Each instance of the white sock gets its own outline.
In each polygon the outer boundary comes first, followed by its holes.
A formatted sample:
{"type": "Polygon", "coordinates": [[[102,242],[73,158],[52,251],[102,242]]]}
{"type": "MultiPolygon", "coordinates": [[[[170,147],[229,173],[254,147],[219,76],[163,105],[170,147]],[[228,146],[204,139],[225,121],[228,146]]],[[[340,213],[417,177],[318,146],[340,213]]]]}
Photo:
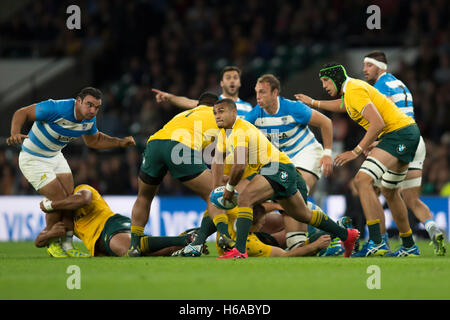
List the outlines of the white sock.
{"type": "Polygon", "coordinates": [[[437,226],[434,220],[433,219],[429,219],[424,222],[424,226],[427,232],[430,233],[430,231],[433,227],[437,228],[437,226]]]}
{"type": "Polygon", "coordinates": [[[306,232],[287,232],[286,235],[286,246],[288,250],[291,250],[299,246],[305,242],[307,238],[306,236],[306,232]]]}
{"type": "Polygon", "coordinates": [[[69,231],[67,232],[66,233],[66,237],[62,238],[62,248],[66,251],[72,249],[73,249],[72,241],[73,239],[73,231],[69,231]]]}

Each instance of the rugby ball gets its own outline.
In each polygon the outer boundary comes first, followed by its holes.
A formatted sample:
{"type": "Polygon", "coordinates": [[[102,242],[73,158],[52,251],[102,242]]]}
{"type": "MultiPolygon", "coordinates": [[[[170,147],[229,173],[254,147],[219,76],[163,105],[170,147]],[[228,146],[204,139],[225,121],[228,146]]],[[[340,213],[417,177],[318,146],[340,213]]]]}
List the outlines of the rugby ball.
{"type": "Polygon", "coordinates": [[[238,194],[236,190],[235,189],[234,194],[232,200],[233,201],[226,201],[226,203],[223,203],[223,194],[225,190],[225,186],[221,186],[216,188],[211,192],[210,196],[210,200],[213,205],[220,209],[227,210],[234,208],[237,204],[238,198],[238,194]]]}

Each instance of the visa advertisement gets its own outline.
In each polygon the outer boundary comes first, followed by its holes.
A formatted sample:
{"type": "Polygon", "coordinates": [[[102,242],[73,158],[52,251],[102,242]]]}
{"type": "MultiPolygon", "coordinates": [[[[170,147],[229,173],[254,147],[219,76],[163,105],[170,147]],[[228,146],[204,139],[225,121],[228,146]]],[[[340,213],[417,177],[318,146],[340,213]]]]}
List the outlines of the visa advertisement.
{"type": "MultiPolygon", "coordinates": [[[[205,202],[198,197],[155,197],[152,203],[148,222],[145,229],[146,234],[157,236],[174,236],[188,229],[199,226],[206,206],[205,202]]],[[[0,241],[15,241],[34,240],[39,232],[45,228],[45,214],[39,209],[39,204],[42,199],[42,196],[0,196],[0,241]]],[[[450,208],[450,198],[436,197],[421,197],[422,201],[429,207],[438,226],[448,234],[450,234],[449,212],[450,208]]],[[[331,195],[325,198],[322,208],[334,221],[346,213],[346,205],[345,198],[341,195],[331,195]]],[[[105,196],[104,198],[114,212],[131,217],[132,209],[136,196],[105,196]]],[[[386,208],[386,224],[388,228],[395,226],[390,210],[386,208]]],[[[380,197],[381,202],[385,200],[380,197]]]]}

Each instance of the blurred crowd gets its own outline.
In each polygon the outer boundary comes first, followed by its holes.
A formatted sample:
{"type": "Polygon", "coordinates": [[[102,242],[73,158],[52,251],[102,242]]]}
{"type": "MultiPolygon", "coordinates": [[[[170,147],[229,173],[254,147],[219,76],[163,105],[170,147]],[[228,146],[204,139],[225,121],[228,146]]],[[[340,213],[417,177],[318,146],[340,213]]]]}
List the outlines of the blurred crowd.
{"type": "MultiPolygon", "coordinates": [[[[427,143],[427,157],[424,168],[423,193],[450,195],[449,175],[450,116],[450,26],[448,21],[449,3],[444,0],[429,1],[385,0],[372,1],[382,9],[381,30],[369,30],[366,26],[366,1],[360,0],[250,1],[188,0],[146,0],[137,1],[115,0],[83,0],[77,2],[81,9],[81,30],[66,29],[67,7],[72,3],[56,0],[34,1],[7,21],[0,24],[1,39],[0,57],[91,56],[94,77],[92,85],[100,88],[104,94],[104,106],[98,117],[98,128],[111,136],[133,135],[138,144],[136,149],[99,152],[89,150],[80,142],[71,143],[63,150],[74,173],[75,183],[89,183],[105,194],[137,194],[136,179],[146,139],[180,110],[168,104],[156,104],[151,87],[194,98],[206,90],[219,93],[219,71],[225,65],[236,65],[243,69],[241,99],[254,103],[253,85],[257,76],[250,71],[254,58],[271,59],[280,45],[293,46],[300,43],[307,47],[319,42],[342,48],[359,47],[396,46],[419,49],[418,58],[411,63],[401,60],[398,76],[409,88],[413,94],[417,122],[427,143]]],[[[3,147],[0,151],[0,194],[34,194],[33,188],[24,180],[17,165],[17,149],[3,147]]],[[[335,133],[335,152],[352,149],[364,133],[344,115],[332,115],[335,133]]],[[[349,166],[336,170],[333,176],[325,180],[323,187],[327,193],[352,193],[348,186],[360,162],[356,161],[349,166]]],[[[161,184],[160,193],[171,195],[189,194],[188,190],[168,175],[161,184]]]]}

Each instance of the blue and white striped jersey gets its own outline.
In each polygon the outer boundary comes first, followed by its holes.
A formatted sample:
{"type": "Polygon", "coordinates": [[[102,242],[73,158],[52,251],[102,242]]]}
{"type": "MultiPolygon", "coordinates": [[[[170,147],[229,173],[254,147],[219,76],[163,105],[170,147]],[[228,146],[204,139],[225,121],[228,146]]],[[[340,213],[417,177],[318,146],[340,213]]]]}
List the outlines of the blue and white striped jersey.
{"type": "MultiPolygon", "coordinates": [[[[250,103],[246,102],[239,98],[239,100],[235,101],[234,101],[236,105],[237,109],[237,114],[238,118],[244,119],[247,114],[253,109],[252,105],[250,103]]],[[[225,98],[222,94],[221,96],[220,94],[219,99],[223,99],[225,98]]]]}
{"type": "Polygon", "coordinates": [[[384,73],[377,81],[374,86],[377,89],[386,96],[391,98],[397,107],[404,113],[414,119],[414,110],[412,94],[403,82],[390,73],[384,73]]]}
{"type": "Polygon", "coordinates": [[[54,156],[71,141],[76,139],[83,135],[92,135],[98,132],[96,124],[96,117],[90,120],[77,121],[75,117],[75,99],[54,100],[50,99],[36,104],[35,112],[36,114],[36,120],[33,125],[22,145],[22,150],[36,156],[49,158],[54,156]]]}
{"type": "Polygon", "coordinates": [[[285,153],[291,159],[300,152],[307,146],[317,141],[314,135],[307,126],[310,120],[312,113],[312,109],[306,105],[299,101],[293,101],[282,97],[278,97],[278,110],[275,115],[269,114],[257,104],[253,109],[244,119],[248,121],[260,129],[277,148],[285,153]]]}

